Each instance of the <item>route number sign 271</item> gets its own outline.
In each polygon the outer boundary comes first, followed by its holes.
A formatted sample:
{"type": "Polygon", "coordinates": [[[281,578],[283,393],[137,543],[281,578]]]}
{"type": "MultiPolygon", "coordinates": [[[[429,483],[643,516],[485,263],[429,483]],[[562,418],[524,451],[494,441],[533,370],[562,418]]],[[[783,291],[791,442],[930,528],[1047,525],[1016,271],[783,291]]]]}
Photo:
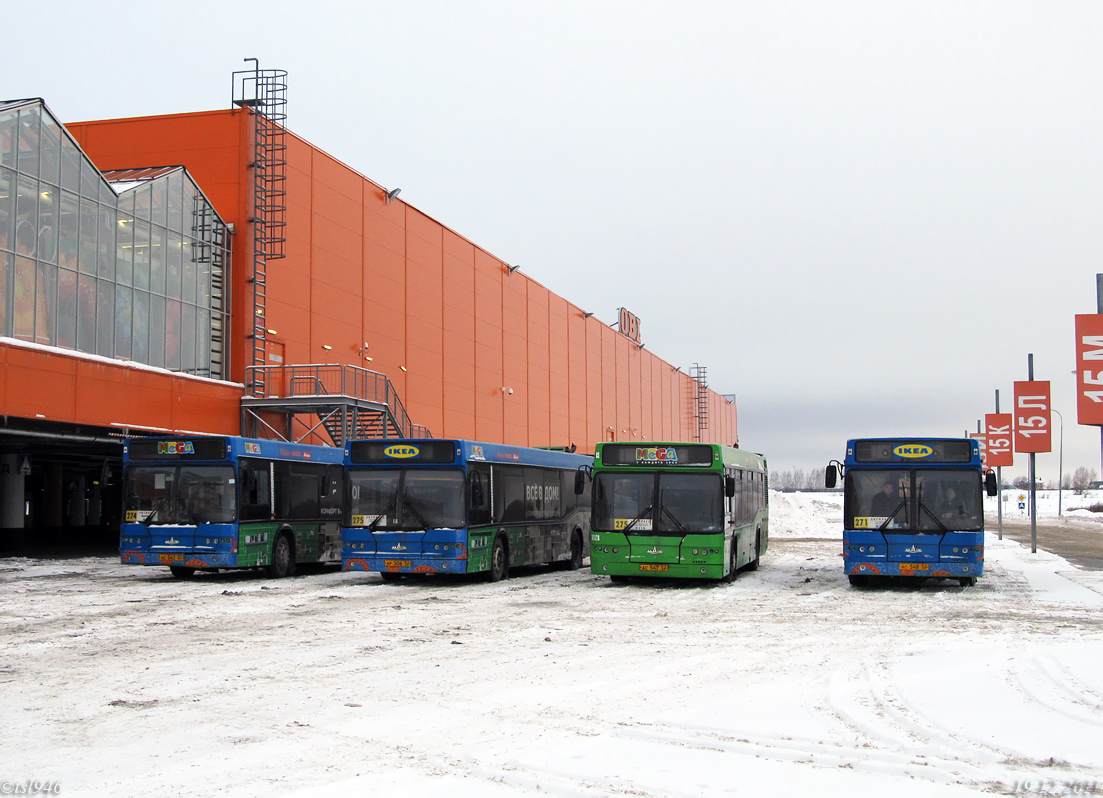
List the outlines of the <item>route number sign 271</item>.
{"type": "Polygon", "coordinates": [[[1035,453],[1050,452],[1052,448],[1050,400],[1050,381],[1015,381],[1014,386],[1015,405],[1014,410],[1014,447],[1016,452],[1025,453],[1035,453]]]}

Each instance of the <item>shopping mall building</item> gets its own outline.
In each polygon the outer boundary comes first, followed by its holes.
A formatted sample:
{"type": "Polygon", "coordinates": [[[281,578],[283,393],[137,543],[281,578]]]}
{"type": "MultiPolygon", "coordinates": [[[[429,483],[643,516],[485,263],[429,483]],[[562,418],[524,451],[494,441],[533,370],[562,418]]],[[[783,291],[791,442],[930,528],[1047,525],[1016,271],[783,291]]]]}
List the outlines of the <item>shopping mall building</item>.
{"type": "Polygon", "coordinates": [[[531,446],[573,446],[588,452],[601,440],[704,440],[731,444],[738,440],[735,401],[708,389],[704,368],[678,369],[641,345],[638,319],[622,308],[612,320],[583,310],[284,127],[285,73],[269,70],[238,74],[229,110],[61,124],[42,99],[0,102],[0,550],[54,543],[109,543],[117,538],[123,437],[168,432],[235,434],[337,445],[354,436],[456,437],[531,446]]]}

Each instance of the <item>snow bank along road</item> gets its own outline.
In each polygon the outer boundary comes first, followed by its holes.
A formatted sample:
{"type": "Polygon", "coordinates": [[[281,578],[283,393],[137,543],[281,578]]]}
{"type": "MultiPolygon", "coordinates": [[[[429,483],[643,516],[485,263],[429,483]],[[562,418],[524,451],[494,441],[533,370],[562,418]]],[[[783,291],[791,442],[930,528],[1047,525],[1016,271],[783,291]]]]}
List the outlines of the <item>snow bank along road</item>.
{"type": "Polygon", "coordinates": [[[57,782],[64,793],[86,795],[321,794],[504,795],[540,790],[561,795],[873,794],[929,796],[1042,789],[1103,793],[1103,582],[1058,558],[989,536],[987,576],[973,589],[937,583],[920,588],[852,589],[840,571],[838,504],[814,496],[773,495],[772,544],[759,572],[742,574],[733,585],[619,584],[582,572],[534,569],[497,584],[431,579],[384,585],[376,575],[330,572],[277,581],[250,574],[205,575],[180,583],[162,569],[122,566],[102,557],[62,561],[0,560],[0,787],[36,780],[57,782]]]}

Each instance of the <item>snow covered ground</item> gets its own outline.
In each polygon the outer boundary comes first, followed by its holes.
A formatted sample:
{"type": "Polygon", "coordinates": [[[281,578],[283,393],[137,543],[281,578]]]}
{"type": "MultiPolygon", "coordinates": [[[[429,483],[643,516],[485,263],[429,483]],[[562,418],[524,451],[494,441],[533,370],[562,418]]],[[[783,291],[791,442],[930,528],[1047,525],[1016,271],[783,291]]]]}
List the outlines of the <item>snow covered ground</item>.
{"type": "Polygon", "coordinates": [[[827,494],[772,494],[772,543],[759,572],[743,574],[731,585],[617,584],[585,572],[535,569],[498,584],[436,579],[384,585],[374,574],[327,572],[278,581],[251,574],[202,575],[190,582],[173,581],[166,569],[123,566],[104,558],[47,561],[0,559],[0,790],[38,780],[58,783],[64,794],[95,795],[453,795],[711,795],[924,796],[1103,789],[1103,573],[1078,570],[1060,558],[988,536],[986,576],[972,589],[945,582],[914,588],[852,589],[840,571],[840,497],[827,494]]]}

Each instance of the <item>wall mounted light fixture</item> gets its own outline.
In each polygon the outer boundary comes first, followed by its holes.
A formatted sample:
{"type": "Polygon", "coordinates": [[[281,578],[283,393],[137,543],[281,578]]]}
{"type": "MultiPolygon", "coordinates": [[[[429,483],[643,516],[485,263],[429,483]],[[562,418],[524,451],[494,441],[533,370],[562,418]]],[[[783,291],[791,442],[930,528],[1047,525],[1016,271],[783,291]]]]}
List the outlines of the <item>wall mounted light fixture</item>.
{"type": "Polygon", "coordinates": [[[507,386],[503,386],[501,390],[502,390],[503,393],[506,393],[510,395],[514,394],[514,389],[511,389],[513,388],[507,386]]]}
{"type": "Polygon", "coordinates": [[[582,316],[584,317],[582,318],[589,318],[595,314],[592,312],[583,312],[582,316]]]}
{"type": "Polygon", "coordinates": [[[512,274],[517,271],[520,267],[519,264],[517,265],[508,266],[508,273],[512,274]]]}
{"type": "Polygon", "coordinates": [[[385,200],[385,204],[388,204],[396,198],[400,194],[401,190],[400,188],[395,188],[390,191],[384,193],[385,200]]]}
{"type": "Polygon", "coordinates": [[[322,347],[325,350],[332,350],[332,346],[331,346],[327,344],[323,344],[322,347]]]}

